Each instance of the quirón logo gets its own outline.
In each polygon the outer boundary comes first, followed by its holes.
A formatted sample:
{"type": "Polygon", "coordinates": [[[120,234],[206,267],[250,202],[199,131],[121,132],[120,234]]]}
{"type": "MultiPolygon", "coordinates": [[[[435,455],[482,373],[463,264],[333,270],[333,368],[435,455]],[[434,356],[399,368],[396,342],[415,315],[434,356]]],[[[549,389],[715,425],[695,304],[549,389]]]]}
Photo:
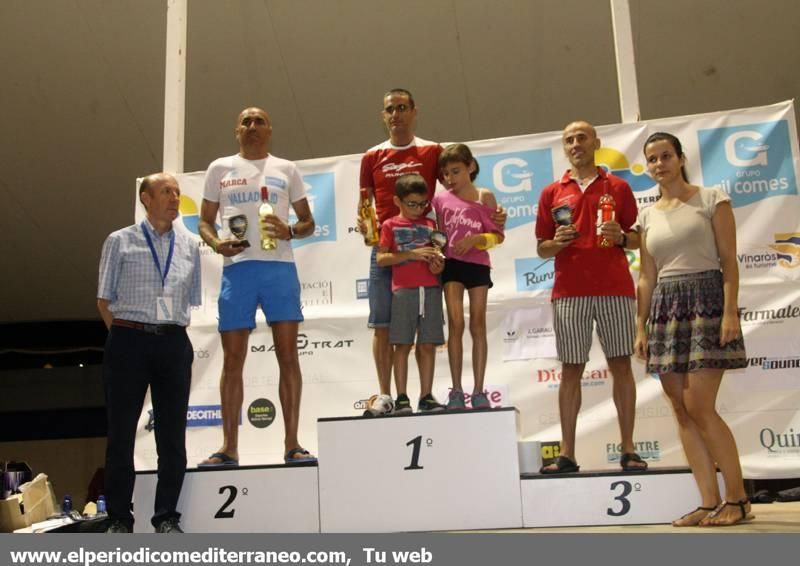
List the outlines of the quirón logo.
{"type": "Polygon", "coordinates": [[[734,207],[741,207],[771,197],[798,194],[787,120],[774,121],[720,128],[704,129],[698,131],[703,177],[703,183],[707,186],[717,186],[730,195],[734,207]]]}
{"type": "Polygon", "coordinates": [[[509,229],[526,224],[531,223],[535,220],[537,203],[543,188],[553,180],[552,159],[552,151],[548,149],[521,151],[477,156],[480,167],[480,172],[475,182],[477,185],[491,188],[494,192],[498,202],[506,211],[508,215],[505,229],[509,229]]]}

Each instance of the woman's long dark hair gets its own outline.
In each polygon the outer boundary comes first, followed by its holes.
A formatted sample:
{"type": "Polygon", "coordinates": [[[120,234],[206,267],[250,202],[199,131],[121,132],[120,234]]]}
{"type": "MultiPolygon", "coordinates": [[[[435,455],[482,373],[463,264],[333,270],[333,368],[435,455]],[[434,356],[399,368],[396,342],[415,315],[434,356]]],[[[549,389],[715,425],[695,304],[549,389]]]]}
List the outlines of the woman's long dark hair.
{"type": "MultiPolygon", "coordinates": [[[[644,153],[648,145],[660,141],[667,141],[672,145],[678,158],[684,157],[684,155],[681,142],[677,137],[669,133],[663,132],[657,132],[650,135],[645,142],[643,148],[643,153],[644,153]]],[[[687,174],[684,166],[681,166],[681,174],[684,181],[689,182],[687,174]]]]}

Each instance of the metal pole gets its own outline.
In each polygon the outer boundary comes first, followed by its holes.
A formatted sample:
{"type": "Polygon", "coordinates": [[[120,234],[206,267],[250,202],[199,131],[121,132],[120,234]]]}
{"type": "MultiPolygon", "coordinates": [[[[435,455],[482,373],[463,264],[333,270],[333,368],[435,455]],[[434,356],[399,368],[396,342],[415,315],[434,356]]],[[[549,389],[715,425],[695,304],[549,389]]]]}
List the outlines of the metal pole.
{"type": "Polygon", "coordinates": [[[177,173],[183,173],[184,159],[185,99],[187,18],[187,10],[188,0],[166,0],[167,9],[165,83],[163,158],[163,169],[168,172],[177,173]]]}
{"type": "Polygon", "coordinates": [[[629,0],[610,0],[617,72],[621,120],[623,122],[637,122],[640,118],[640,110],[631,21],[629,4],[629,0]]]}

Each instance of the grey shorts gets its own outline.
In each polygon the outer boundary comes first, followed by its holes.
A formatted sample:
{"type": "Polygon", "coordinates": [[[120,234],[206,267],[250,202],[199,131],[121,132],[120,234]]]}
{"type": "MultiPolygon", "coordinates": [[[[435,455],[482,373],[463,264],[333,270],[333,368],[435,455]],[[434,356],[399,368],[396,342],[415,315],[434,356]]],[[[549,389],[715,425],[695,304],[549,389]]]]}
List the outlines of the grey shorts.
{"type": "Polygon", "coordinates": [[[623,296],[583,296],[557,299],[553,301],[554,327],[558,357],[562,363],[577,364],[584,364],[588,361],[592,338],[593,326],[597,323],[597,333],[606,358],[632,355],[635,335],[635,299],[623,296]]]}
{"type": "Polygon", "coordinates": [[[442,287],[421,287],[410,289],[399,289],[393,293],[392,301],[390,331],[390,344],[414,344],[417,335],[416,343],[441,345],[445,342],[443,328],[444,324],[442,302],[442,287]]]}

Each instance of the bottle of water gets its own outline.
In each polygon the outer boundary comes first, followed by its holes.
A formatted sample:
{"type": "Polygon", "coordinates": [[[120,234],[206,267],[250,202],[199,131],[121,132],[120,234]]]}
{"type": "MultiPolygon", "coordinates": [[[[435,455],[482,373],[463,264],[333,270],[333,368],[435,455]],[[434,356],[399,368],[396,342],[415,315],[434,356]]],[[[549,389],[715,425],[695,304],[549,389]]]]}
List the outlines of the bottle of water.
{"type": "Polygon", "coordinates": [[[104,515],[107,513],[105,496],[99,495],[96,502],[97,511],[97,515],[104,515]]]}
{"type": "Polygon", "coordinates": [[[69,515],[73,509],[73,505],[71,496],[67,494],[63,497],[62,504],[62,513],[65,515],[69,515]]]}

